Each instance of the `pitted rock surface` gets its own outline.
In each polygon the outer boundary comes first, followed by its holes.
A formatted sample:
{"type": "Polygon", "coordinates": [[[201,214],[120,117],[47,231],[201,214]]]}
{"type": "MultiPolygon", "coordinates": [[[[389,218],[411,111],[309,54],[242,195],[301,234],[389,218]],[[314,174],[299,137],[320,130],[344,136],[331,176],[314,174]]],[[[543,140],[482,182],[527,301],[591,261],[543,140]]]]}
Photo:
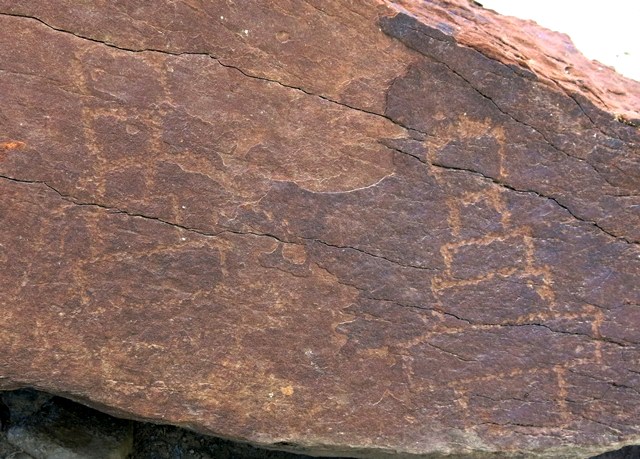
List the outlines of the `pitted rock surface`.
{"type": "Polygon", "coordinates": [[[240,3],[217,1],[82,3],[63,0],[44,2],[0,0],[0,279],[0,388],[35,387],[128,417],[188,427],[204,433],[317,454],[470,455],[582,457],[640,442],[640,139],[637,126],[640,85],[584,59],[561,36],[462,2],[329,1],[240,3]],[[495,38],[501,25],[507,38],[495,38]]]}

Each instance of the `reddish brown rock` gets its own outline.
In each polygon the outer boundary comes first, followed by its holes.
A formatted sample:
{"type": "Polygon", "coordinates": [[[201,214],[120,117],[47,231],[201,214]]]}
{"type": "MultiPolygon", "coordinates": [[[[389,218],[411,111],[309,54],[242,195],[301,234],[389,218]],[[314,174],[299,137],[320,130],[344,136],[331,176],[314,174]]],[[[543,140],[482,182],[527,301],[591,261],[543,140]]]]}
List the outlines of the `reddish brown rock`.
{"type": "Polygon", "coordinates": [[[580,457],[640,441],[640,136],[637,130],[639,85],[580,57],[563,36],[461,2],[308,1],[292,2],[99,2],[0,0],[0,253],[2,288],[0,307],[0,388],[31,386],[133,418],[158,421],[270,446],[330,454],[484,454],[580,457]]]}

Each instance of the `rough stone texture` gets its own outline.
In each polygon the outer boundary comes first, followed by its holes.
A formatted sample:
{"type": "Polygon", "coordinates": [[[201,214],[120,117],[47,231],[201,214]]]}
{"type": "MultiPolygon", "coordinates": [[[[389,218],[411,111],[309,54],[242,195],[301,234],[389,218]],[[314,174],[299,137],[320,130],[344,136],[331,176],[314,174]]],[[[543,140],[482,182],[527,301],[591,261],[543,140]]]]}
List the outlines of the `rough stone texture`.
{"type": "Polygon", "coordinates": [[[0,459],[88,459],[93,458],[138,459],[305,459],[309,456],[257,448],[250,445],[226,441],[218,438],[201,435],[171,426],[158,425],[119,419],[96,411],[66,399],[27,389],[0,393],[0,400],[10,413],[10,420],[6,425],[6,429],[0,429],[0,459]]]}
{"type": "Polygon", "coordinates": [[[640,86],[580,57],[565,38],[462,2],[315,1],[239,2],[101,2],[0,0],[0,279],[0,388],[36,387],[132,418],[160,421],[254,443],[325,454],[435,454],[583,457],[640,441],[640,137],[637,127],[640,86]]]}
{"type": "MultiPolygon", "coordinates": [[[[311,456],[255,447],[251,445],[198,434],[178,427],[118,419],[62,398],[29,389],[21,389],[0,393],[0,405],[7,409],[7,422],[0,431],[0,459],[68,459],[97,457],[101,459],[108,457],[105,450],[90,449],[86,445],[110,444],[114,438],[122,438],[126,447],[111,451],[120,459],[305,459],[311,456]],[[24,445],[33,455],[26,453],[23,448],[17,447],[16,443],[24,445]],[[25,443],[25,436],[33,441],[25,443]],[[33,437],[37,431],[38,437],[33,437]]],[[[629,446],[616,451],[608,452],[591,459],[636,459],[640,451],[640,446],[629,446]]]]}

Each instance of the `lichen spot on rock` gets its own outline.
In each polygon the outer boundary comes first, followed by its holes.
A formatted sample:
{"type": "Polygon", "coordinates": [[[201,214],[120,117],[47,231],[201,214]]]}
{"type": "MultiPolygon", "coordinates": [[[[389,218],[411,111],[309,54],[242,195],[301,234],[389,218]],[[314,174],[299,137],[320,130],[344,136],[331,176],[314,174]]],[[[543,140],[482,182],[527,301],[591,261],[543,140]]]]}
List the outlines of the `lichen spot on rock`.
{"type": "Polygon", "coordinates": [[[290,385],[283,387],[280,388],[281,393],[286,396],[292,396],[294,392],[294,390],[292,386],[290,385]]]}
{"type": "Polygon", "coordinates": [[[21,141],[17,141],[13,140],[15,141],[8,141],[0,143],[0,152],[8,151],[10,150],[21,149],[25,147],[26,143],[21,141]]]}

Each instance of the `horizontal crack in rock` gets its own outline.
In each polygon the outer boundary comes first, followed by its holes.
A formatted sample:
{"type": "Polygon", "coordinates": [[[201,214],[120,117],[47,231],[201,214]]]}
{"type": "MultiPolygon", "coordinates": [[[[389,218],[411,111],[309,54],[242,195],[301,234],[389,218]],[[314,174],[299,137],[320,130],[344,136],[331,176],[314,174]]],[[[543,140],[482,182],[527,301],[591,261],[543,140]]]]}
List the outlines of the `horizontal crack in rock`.
{"type": "MultiPolygon", "coordinates": [[[[78,206],[95,207],[102,209],[111,213],[124,215],[135,218],[140,218],[154,221],[203,236],[208,237],[216,237],[228,233],[240,235],[248,235],[271,238],[281,243],[288,244],[301,244],[295,240],[287,240],[273,234],[250,231],[242,231],[230,228],[225,228],[216,232],[209,232],[166,220],[161,218],[110,206],[95,202],[82,202],[71,196],[63,193],[45,181],[22,179],[11,177],[4,175],[0,175],[0,179],[6,180],[18,183],[42,185],[53,192],[65,201],[78,206]]],[[[352,250],[377,259],[381,259],[404,268],[409,268],[425,270],[436,270],[433,268],[408,264],[404,264],[398,261],[383,256],[368,252],[360,248],[351,246],[340,246],[315,238],[299,237],[295,239],[318,243],[327,247],[342,249],[352,250]]]]}
{"type": "Polygon", "coordinates": [[[345,246],[337,245],[323,241],[319,239],[313,238],[308,238],[302,237],[301,239],[319,243],[325,246],[340,249],[344,249],[356,251],[375,258],[381,259],[386,261],[397,265],[403,268],[410,268],[431,271],[439,271],[438,269],[424,266],[409,264],[404,264],[396,260],[391,259],[386,257],[382,255],[372,253],[356,247],[350,246],[345,246]]]}
{"type": "MultiPolygon", "coordinates": [[[[241,68],[228,64],[223,63],[218,57],[206,52],[179,52],[150,48],[138,49],[122,47],[118,45],[83,35],[51,25],[38,17],[13,13],[0,12],[2,16],[16,17],[36,21],[50,29],[59,32],[68,34],[80,39],[86,40],[122,51],[135,53],[152,52],[176,56],[205,56],[211,58],[223,67],[234,69],[249,78],[270,82],[289,89],[300,91],[307,95],[354,110],[370,115],[382,118],[410,132],[417,132],[426,136],[434,137],[434,135],[414,128],[410,128],[386,115],[363,109],[331,99],[325,96],[312,93],[300,87],[289,85],[276,80],[251,74],[241,68]]],[[[607,235],[630,244],[638,244],[638,243],[606,230],[595,221],[586,220],[578,216],[568,207],[560,203],[557,199],[543,194],[534,190],[521,190],[474,170],[432,163],[431,166],[454,170],[465,171],[479,175],[503,187],[512,191],[527,193],[532,193],[540,197],[552,200],[576,219],[582,222],[591,224],[607,235]]],[[[556,150],[570,157],[588,164],[600,175],[599,171],[588,161],[570,154],[560,149],[547,139],[545,135],[532,126],[516,118],[509,113],[505,111],[488,96],[483,93],[461,74],[452,68],[445,62],[436,59],[430,56],[425,56],[433,59],[441,64],[464,81],[475,91],[490,102],[501,112],[517,123],[523,124],[539,134],[546,143],[556,150]]],[[[424,163],[430,164],[417,156],[383,144],[386,147],[417,159],[424,163]]],[[[166,223],[205,235],[214,236],[218,234],[209,234],[202,232],[173,223],[165,222],[166,223]]],[[[414,28],[416,32],[436,40],[441,40],[414,28]]],[[[136,215],[141,217],[162,220],[141,215],[136,215]]],[[[417,267],[423,269],[429,268],[417,267]]]]}
{"type": "Polygon", "coordinates": [[[165,50],[154,48],[129,48],[118,45],[54,26],[35,16],[12,13],[0,12],[0,16],[5,16],[21,18],[36,21],[50,29],[59,32],[71,35],[77,38],[106,46],[115,49],[126,52],[137,53],[158,53],[173,56],[205,56],[217,62],[220,66],[235,70],[249,78],[276,84],[284,88],[299,91],[309,96],[318,98],[328,102],[334,104],[366,114],[384,119],[401,128],[408,131],[415,131],[427,135],[415,129],[407,127],[386,115],[354,106],[346,103],[335,100],[323,95],[313,93],[301,87],[287,84],[277,80],[252,74],[242,68],[223,62],[220,57],[215,56],[208,52],[186,51],[177,51],[165,50]]]}

